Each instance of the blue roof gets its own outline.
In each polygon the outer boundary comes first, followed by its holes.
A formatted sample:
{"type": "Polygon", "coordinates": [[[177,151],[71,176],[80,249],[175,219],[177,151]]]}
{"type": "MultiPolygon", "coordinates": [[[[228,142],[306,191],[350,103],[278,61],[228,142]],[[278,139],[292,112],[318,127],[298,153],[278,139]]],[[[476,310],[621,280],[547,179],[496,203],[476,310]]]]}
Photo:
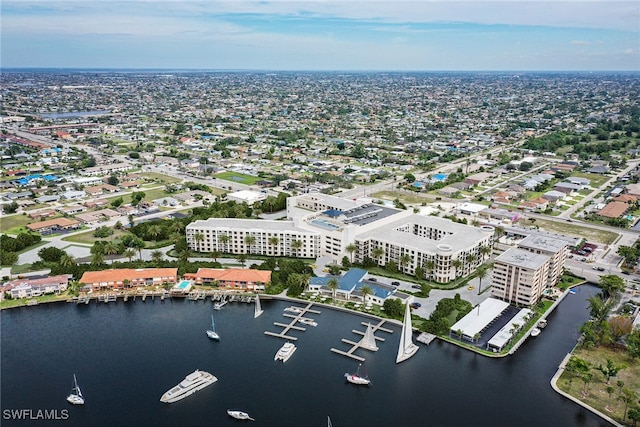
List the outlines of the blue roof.
{"type": "Polygon", "coordinates": [[[334,209],[330,209],[325,211],[324,210],[323,214],[332,217],[337,217],[341,215],[342,213],[343,212],[334,209]]]}
{"type": "Polygon", "coordinates": [[[342,276],[312,277],[309,283],[315,285],[326,286],[328,281],[334,278],[338,280],[340,290],[351,292],[359,289],[363,286],[367,286],[372,289],[376,297],[384,299],[393,293],[393,291],[377,286],[372,282],[361,282],[368,272],[365,270],[356,268],[352,268],[342,276]]]}

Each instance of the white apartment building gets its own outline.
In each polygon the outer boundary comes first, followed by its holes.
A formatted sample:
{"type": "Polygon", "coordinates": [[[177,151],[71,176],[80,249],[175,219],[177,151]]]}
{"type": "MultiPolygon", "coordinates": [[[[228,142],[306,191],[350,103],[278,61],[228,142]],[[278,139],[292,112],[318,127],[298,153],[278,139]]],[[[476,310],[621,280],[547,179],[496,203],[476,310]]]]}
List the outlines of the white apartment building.
{"type": "Polygon", "coordinates": [[[320,256],[320,233],[306,230],[294,226],[293,221],[276,221],[245,219],[215,218],[194,221],[186,227],[186,237],[189,248],[199,252],[217,252],[237,254],[256,254],[270,256],[282,256],[308,258],[315,258],[320,256]]]}
{"type": "Polygon", "coordinates": [[[369,258],[383,266],[393,262],[406,274],[414,274],[418,266],[428,271],[433,280],[442,283],[470,274],[483,262],[482,246],[492,246],[494,229],[490,227],[478,228],[431,216],[417,215],[408,210],[400,210],[370,203],[366,199],[354,201],[316,193],[292,197],[287,200],[287,221],[215,218],[196,221],[186,227],[187,242],[190,249],[201,252],[218,252],[238,254],[257,254],[271,256],[293,256],[305,258],[315,258],[319,256],[332,256],[337,262],[346,255],[359,263],[369,258]],[[357,250],[350,254],[346,248],[353,244],[357,250]]]}
{"type": "Polygon", "coordinates": [[[568,245],[567,241],[551,237],[536,235],[530,235],[518,243],[517,247],[538,254],[542,254],[549,257],[549,265],[548,272],[547,287],[551,287],[556,285],[562,276],[564,267],[569,251],[568,245]]]}
{"type": "Polygon", "coordinates": [[[513,304],[530,306],[536,304],[539,300],[547,286],[549,275],[550,258],[548,255],[533,253],[526,249],[512,248],[499,255],[494,261],[492,276],[492,297],[494,297],[513,304]]]}

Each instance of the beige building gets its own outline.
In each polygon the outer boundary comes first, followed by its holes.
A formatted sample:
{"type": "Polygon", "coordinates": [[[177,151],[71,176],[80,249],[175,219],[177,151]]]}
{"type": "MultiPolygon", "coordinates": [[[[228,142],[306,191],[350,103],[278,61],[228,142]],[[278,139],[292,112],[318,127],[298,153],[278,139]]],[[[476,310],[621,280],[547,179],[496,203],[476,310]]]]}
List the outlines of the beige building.
{"type": "Polygon", "coordinates": [[[510,248],[495,259],[492,274],[492,296],[512,304],[530,306],[537,303],[545,290],[549,279],[549,269],[552,259],[547,255],[535,253],[528,250],[519,248],[510,248]]]}
{"type": "Polygon", "coordinates": [[[549,257],[549,265],[548,272],[547,287],[551,287],[556,285],[562,276],[564,267],[569,251],[568,244],[566,241],[545,236],[535,235],[530,235],[518,243],[517,247],[538,254],[542,254],[549,257]]]}

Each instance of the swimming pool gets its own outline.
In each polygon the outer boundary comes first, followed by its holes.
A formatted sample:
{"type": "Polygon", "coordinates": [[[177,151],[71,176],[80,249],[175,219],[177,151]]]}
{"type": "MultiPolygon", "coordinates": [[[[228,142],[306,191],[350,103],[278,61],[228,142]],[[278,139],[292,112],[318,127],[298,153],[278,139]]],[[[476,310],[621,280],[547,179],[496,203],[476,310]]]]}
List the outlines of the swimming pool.
{"type": "Polygon", "coordinates": [[[311,223],[322,228],[324,228],[328,230],[334,230],[338,228],[339,228],[339,226],[328,222],[328,221],[321,219],[316,219],[311,221],[311,223]]]}
{"type": "Polygon", "coordinates": [[[435,180],[439,181],[443,181],[447,178],[447,174],[441,173],[439,173],[434,175],[433,174],[432,179],[435,180]]]}
{"type": "Polygon", "coordinates": [[[177,287],[184,290],[184,289],[188,288],[191,284],[191,281],[187,280],[182,280],[178,285],[177,287]]]}

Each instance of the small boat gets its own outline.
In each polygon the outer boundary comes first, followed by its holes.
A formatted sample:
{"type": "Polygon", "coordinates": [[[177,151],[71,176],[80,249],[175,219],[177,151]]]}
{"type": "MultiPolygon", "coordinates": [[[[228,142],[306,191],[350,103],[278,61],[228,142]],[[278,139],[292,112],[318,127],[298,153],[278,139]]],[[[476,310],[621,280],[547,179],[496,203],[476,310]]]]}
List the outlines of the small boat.
{"type": "Polygon", "coordinates": [[[180,383],[169,390],[161,397],[160,401],[164,403],[172,403],[191,395],[217,381],[217,378],[208,372],[197,370],[187,376],[180,383]]]}
{"type": "Polygon", "coordinates": [[[207,330],[206,333],[209,338],[216,340],[220,340],[220,336],[219,335],[216,331],[215,327],[214,318],[212,314],[211,319],[211,329],[207,330]]]}
{"type": "Polygon", "coordinates": [[[547,321],[546,319],[542,319],[538,322],[537,327],[540,329],[542,329],[546,327],[547,325],[547,321]]]}
{"type": "Polygon", "coordinates": [[[86,402],[85,401],[80,388],[77,382],[76,376],[74,373],[74,384],[71,392],[67,397],[67,401],[72,404],[77,405],[82,405],[86,402]]]}
{"type": "Polygon", "coordinates": [[[285,311],[296,313],[299,313],[303,312],[303,309],[299,307],[291,306],[286,308],[283,310],[285,311]]]}
{"type": "Polygon", "coordinates": [[[223,298],[221,301],[214,303],[214,304],[213,308],[216,310],[220,310],[226,305],[228,301],[223,297],[223,298]]]}
{"type": "Polygon", "coordinates": [[[315,327],[317,326],[317,321],[316,323],[313,319],[307,318],[300,318],[299,321],[300,322],[306,325],[312,326],[315,327]]]}
{"type": "Polygon", "coordinates": [[[232,417],[236,419],[243,420],[248,420],[255,421],[255,419],[249,416],[249,414],[245,412],[237,410],[227,410],[227,414],[232,417]]]}
{"type": "Polygon", "coordinates": [[[275,361],[280,360],[282,360],[283,363],[289,360],[289,359],[296,350],[297,348],[293,343],[289,342],[287,342],[279,349],[274,358],[275,361]]]}
{"type": "Polygon", "coordinates": [[[531,336],[536,337],[541,333],[541,331],[540,329],[536,327],[537,328],[533,328],[531,332],[531,336]]]}
{"type": "Polygon", "coordinates": [[[328,415],[328,427],[332,427],[332,425],[330,417],[328,415]]]}
{"type": "Polygon", "coordinates": [[[264,310],[261,307],[260,299],[259,298],[259,294],[256,294],[255,303],[254,318],[256,318],[263,314],[264,310]]]}
{"type": "Polygon", "coordinates": [[[370,385],[371,383],[366,372],[361,373],[361,369],[365,370],[362,365],[362,363],[359,363],[356,373],[345,373],[344,375],[348,382],[358,385],[370,385]]]}

